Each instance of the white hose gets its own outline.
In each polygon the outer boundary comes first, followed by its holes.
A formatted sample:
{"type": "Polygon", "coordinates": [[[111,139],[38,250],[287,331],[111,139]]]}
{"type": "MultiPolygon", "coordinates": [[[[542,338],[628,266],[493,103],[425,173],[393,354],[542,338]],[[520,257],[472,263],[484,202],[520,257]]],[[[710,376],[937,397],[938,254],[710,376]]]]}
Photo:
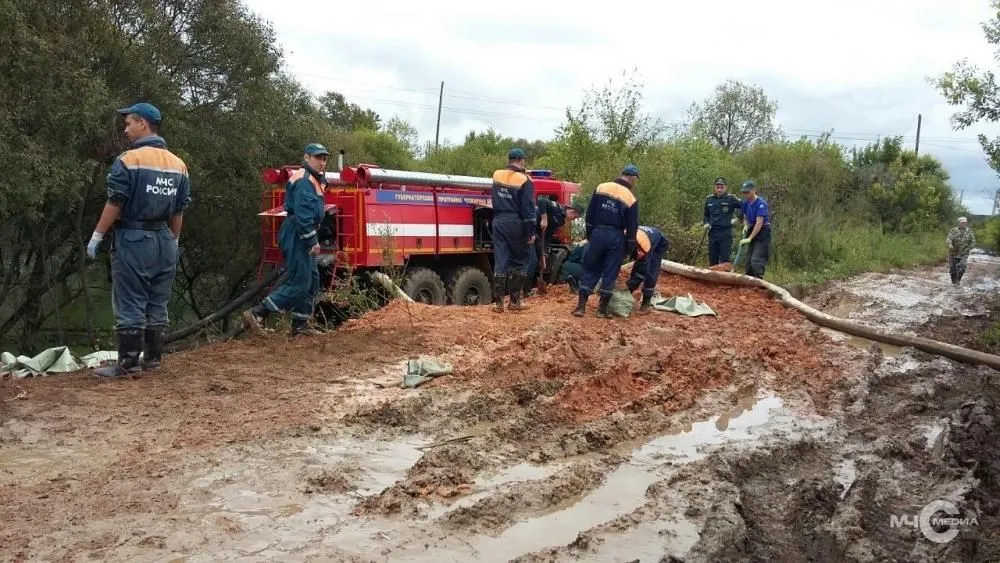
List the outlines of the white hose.
{"type": "Polygon", "coordinates": [[[395,297],[402,299],[407,302],[414,302],[414,300],[409,296],[396,284],[392,280],[389,276],[382,272],[373,272],[373,277],[377,280],[387,289],[392,292],[395,297]]]}

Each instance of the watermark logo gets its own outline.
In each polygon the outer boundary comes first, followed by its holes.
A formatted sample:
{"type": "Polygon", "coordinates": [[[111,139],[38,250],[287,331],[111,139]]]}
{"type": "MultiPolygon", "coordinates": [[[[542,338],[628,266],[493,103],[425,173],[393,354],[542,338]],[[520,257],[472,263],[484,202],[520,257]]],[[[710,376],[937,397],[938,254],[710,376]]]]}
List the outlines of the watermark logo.
{"type": "Polygon", "coordinates": [[[953,502],[938,499],[929,503],[916,515],[890,515],[890,527],[895,528],[906,526],[911,526],[919,529],[927,540],[941,544],[950,542],[958,535],[961,528],[969,526],[978,526],[978,519],[973,515],[965,516],[953,502]]]}

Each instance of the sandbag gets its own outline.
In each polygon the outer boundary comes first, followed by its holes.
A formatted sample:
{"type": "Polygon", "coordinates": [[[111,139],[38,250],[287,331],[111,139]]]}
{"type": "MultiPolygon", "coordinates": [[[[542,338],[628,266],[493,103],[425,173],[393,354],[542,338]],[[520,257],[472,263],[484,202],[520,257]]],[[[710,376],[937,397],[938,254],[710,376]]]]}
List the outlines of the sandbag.
{"type": "Polygon", "coordinates": [[[608,307],[608,311],[615,316],[624,318],[628,318],[635,308],[635,300],[630,292],[626,290],[616,290],[612,292],[612,296],[608,307]]]}

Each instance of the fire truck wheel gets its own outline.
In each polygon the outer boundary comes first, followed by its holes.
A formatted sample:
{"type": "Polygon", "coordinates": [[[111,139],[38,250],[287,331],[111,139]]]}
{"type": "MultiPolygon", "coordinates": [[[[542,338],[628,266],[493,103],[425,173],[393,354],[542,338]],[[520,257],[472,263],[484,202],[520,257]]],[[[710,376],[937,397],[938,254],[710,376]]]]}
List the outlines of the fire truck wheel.
{"type": "Polygon", "coordinates": [[[438,305],[445,305],[447,301],[445,286],[438,274],[426,267],[417,267],[410,271],[405,280],[401,289],[415,301],[427,304],[438,305]]]}
{"type": "Polygon", "coordinates": [[[484,272],[478,268],[471,266],[465,266],[457,269],[451,277],[449,285],[450,303],[461,306],[472,306],[490,304],[492,288],[490,280],[484,272]]]}

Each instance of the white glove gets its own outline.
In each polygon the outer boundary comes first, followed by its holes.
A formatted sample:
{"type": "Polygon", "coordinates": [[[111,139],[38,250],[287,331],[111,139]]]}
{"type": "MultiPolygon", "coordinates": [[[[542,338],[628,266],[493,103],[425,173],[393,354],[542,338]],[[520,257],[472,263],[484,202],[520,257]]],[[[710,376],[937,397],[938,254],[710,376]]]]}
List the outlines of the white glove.
{"type": "Polygon", "coordinates": [[[706,223],[703,225],[703,229],[707,231],[710,230],[711,227],[710,224],[706,223]]]}
{"type": "Polygon", "coordinates": [[[103,239],[104,234],[94,231],[90,240],[87,246],[87,256],[92,259],[96,259],[96,255],[99,247],[103,239]]]}

